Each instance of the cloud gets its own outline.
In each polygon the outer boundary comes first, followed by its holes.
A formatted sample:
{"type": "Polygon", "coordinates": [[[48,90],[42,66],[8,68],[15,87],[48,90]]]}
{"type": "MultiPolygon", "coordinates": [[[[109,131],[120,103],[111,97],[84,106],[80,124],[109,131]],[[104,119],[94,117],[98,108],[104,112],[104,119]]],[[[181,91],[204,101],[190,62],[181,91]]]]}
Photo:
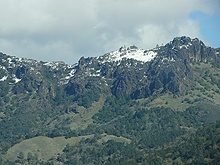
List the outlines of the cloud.
{"type": "Polygon", "coordinates": [[[27,38],[26,38],[22,40],[17,40],[9,41],[11,40],[0,39],[0,47],[4,47],[4,48],[8,55],[17,56],[18,53],[19,54],[21,55],[19,57],[27,58],[36,59],[40,61],[63,61],[63,59],[69,59],[69,61],[75,61],[78,59],[71,59],[72,53],[75,50],[72,50],[72,48],[69,43],[66,43],[62,41],[55,41],[49,42],[45,44],[38,44],[34,41],[27,38]],[[17,54],[14,54],[13,50],[17,50],[16,51],[17,54]]]}
{"type": "Polygon", "coordinates": [[[175,37],[180,36],[185,36],[183,35],[189,36],[193,38],[197,37],[202,38],[202,37],[199,33],[199,27],[198,22],[190,20],[186,20],[186,21],[179,22],[178,24],[171,21],[172,22],[167,22],[166,24],[162,25],[158,23],[152,24],[148,24],[141,26],[138,29],[137,27],[136,33],[139,37],[140,41],[139,39],[138,44],[144,47],[152,48],[156,46],[156,44],[160,45],[165,44],[170,40],[171,40],[175,37]]]}
{"type": "Polygon", "coordinates": [[[8,54],[12,54],[17,56],[49,61],[62,60],[70,64],[76,62],[82,56],[97,56],[116,49],[123,45],[136,45],[145,49],[149,48],[153,48],[156,44],[167,43],[174,37],[183,35],[205,39],[200,33],[200,29],[198,21],[194,20],[189,17],[190,13],[198,11],[211,15],[217,11],[219,3],[217,0],[208,1],[204,0],[134,0],[83,0],[79,1],[73,0],[67,0],[63,1],[55,0],[9,0],[5,1],[0,1],[0,8],[1,12],[0,19],[0,51],[8,54]]]}

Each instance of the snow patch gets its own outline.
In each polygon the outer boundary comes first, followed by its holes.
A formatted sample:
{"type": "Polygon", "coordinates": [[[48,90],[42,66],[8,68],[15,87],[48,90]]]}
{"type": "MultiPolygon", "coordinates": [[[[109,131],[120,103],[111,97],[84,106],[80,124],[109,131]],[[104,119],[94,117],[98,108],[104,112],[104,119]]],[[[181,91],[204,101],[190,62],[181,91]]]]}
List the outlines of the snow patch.
{"type": "Polygon", "coordinates": [[[68,65],[67,68],[69,69],[73,68],[79,64],[76,63],[72,65],[68,65]]]}
{"type": "Polygon", "coordinates": [[[1,81],[5,81],[8,77],[9,76],[5,76],[1,79],[0,80],[1,81]]]}
{"type": "Polygon", "coordinates": [[[13,60],[11,58],[7,58],[9,64],[13,63],[11,61],[13,60]]]}
{"type": "Polygon", "coordinates": [[[74,76],[74,74],[76,71],[76,69],[72,69],[74,70],[71,70],[69,74],[70,76],[74,76]]]}
{"type": "Polygon", "coordinates": [[[193,44],[189,42],[187,45],[183,45],[179,46],[180,49],[185,48],[187,49],[193,44]]]}
{"type": "Polygon", "coordinates": [[[54,62],[48,62],[42,65],[44,65],[50,67],[51,67],[52,70],[56,69],[58,65],[58,63],[54,62]]]}
{"type": "Polygon", "coordinates": [[[101,75],[99,74],[90,74],[89,76],[97,77],[101,75]]]}
{"type": "Polygon", "coordinates": [[[8,70],[4,67],[6,66],[1,66],[0,64],[0,68],[7,71],[8,70]]]}
{"type": "MultiPolygon", "coordinates": [[[[104,58],[103,62],[101,63],[110,62],[115,62],[120,61],[125,58],[129,59],[133,59],[139,61],[146,62],[150,61],[156,57],[157,53],[151,50],[147,50],[139,49],[136,47],[133,46],[128,48],[127,49],[122,47],[117,51],[114,51],[107,54],[102,57],[98,57],[101,59],[104,58]]],[[[120,65],[119,63],[118,65],[120,65]]]]}
{"type": "Polygon", "coordinates": [[[175,62],[174,58],[172,56],[171,60],[170,58],[166,58],[166,57],[162,59],[161,62],[167,61],[169,62],[172,61],[170,62],[175,62]]]}
{"type": "Polygon", "coordinates": [[[95,71],[98,73],[100,73],[101,72],[101,68],[100,70],[95,71]]]}
{"type": "Polygon", "coordinates": [[[76,71],[76,69],[72,69],[69,74],[69,75],[64,78],[65,79],[67,80],[74,76],[74,74],[76,71]]]}
{"type": "Polygon", "coordinates": [[[16,82],[14,83],[17,83],[21,81],[21,79],[19,79],[15,77],[15,78],[12,79],[16,82]]]}

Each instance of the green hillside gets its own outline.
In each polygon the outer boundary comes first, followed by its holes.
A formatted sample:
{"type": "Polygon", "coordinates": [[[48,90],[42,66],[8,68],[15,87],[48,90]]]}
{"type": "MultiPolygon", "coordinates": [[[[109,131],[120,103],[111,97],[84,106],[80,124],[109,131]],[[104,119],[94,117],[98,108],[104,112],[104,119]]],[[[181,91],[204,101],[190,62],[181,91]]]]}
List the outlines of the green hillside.
{"type": "Polygon", "coordinates": [[[219,49],[215,49],[205,46],[201,40],[182,36],[175,38],[170,42],[163,46],[148,50],[139,49],[135,46],[123,47],[116,51],[111,52],[98,57],[81,58],[77,64],[69,65],[62,62],[39,62],[29,59],[21,59],[0,53],[0,150],[0,164],[89,164],[194,164],[198,162],[206,164],[216,164],[219,160],[219,129],[220,109],[220,60],[219,49]]]}

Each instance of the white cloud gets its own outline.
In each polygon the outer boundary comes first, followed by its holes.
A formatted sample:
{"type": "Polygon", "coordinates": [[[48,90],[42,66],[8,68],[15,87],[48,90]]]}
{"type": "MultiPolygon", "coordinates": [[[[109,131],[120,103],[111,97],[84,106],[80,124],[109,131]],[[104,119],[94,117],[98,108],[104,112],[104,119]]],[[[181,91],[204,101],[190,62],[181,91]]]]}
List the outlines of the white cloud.
{"type": "MultiPolygon", "coordinates": [[[[73,49],[69,43],[65,43],[64,41],[55,41],[49,42],[45,44],[37,44],[33,41],[29,39],[25,38],[26,39],[14,41],[16,40],[11,41],[3,39],[0,39],[0,48],[5,47],[4,48],[4,50],[8,55],[17,56],[19,53],[19,57],[35,59],[39,61],[62,61],[64,60],[69,63],[73,63],[78,60],[78,57],[73,55],[74,50],[73,49]],[[15,51],[13,50],[17,50],[16,51],[17,54],[14,53],[15,51]]],[[[3,51],[0,49],[0,50],[2,53],[3,51]]]]}
{"type": "Polygon", "coordinates": [[[63,1],[55,0],[8,0],[6,1],[0,1],[0,8],[1,12],[0,19],[0,48],[4,53],[41,60],[53,61],[54,60],[62,60],[68,63],[77,62],[81,55],[88,56],[97,56],[115,49],[123,45],[136,45],[143,48],[152,48],[157,44],[166,43],[173,39],[173,37],[184,35],[192,37],[198,37],[203,40],[198,22],[190,19],[189,14],[195,11],[201,11],[210,15],[218,10],[218,0],[214,0],[210,1],[206,0],[137,0],[85,0],[78,1],[74,0],[67,0],[63,1]]]}
{"type": "Polygon", "coordinates": [[[174,37],[183,36],[189,36],[193,38],[198,37],[202,39],[202,37],[199,33],[199,29],[200,30],[198,22],[191,20],[188,19],[188,20],[178,22],[167,22],[167,23],[163,25],[159,24],[147,24],[139,27],[136,31],[137,35],[139,36],[140,40],[138,43],[139,45],[143,47],[152,48],[156,46],[156,44],[162,45],[160,44],[166,44],[170,39],[171,41],[174,37]]]}

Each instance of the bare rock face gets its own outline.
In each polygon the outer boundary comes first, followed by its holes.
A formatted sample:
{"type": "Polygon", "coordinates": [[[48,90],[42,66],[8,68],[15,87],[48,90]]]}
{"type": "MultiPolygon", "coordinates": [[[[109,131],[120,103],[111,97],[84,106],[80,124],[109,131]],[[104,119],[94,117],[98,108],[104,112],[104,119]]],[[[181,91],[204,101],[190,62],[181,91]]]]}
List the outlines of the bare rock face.
{"type": "Polygon", "coordinates": [[[26,66],[21,66],[23,67],[18,67],[17,71],[16,69],[16,74],[15,74],[17,78],[21,79],[26,73],[27,75],[28,69],[26,66]]]}
{"type": "Polygon", "coordinates": [[[176,95],[184,95],[191,84],[193,84],[194,74],[191,68],[191,62],[206,62],[211,61],[218,64],[220,61],[219,52],[212,48],[205,46],[203,42],[196,38],[192,39],[184,36],[182,37],[177,37],[167,44],[150,50],[142,50],[135,46],[131,46],[127,48],[121,47],[118,51],[114,51],[98,57],[81,58],[77,64],[69,66],[62,62],[47,62],[49,63],[39,62],[28,59],[21,59],[5,55],[1,53],[0,55],[1,59],[1,80],[12,79],[10,86],[12,92],[15,94],[30,92],[35,92],[42,96],[51,100],[55,99],[60,93],[74,96],[85,93],[92,89],[97,90],[102,93],[115,95],[117,97],[122,97],[125,95],[129,95],[133,98],[137,98],[148,97],[156,93],[161,93],[170,92],[176,95]]]}
{"type": "Polygon", "coordinates": [[[182,36],[184,37],[178,37],[173,39],[173,41],[172,41],[165,46],[171,49],[170,52],[172,56],[176,56],[182,59],[185,59],[196,62],[201,62],[199,61],[207,62],[207,60],[210,60],[214,62],[219,62],[219,56],[214,49],[206,46],[205,45],[203,42],[196,38],[194,39],[192,39],[188,37],[182,36]]]}

